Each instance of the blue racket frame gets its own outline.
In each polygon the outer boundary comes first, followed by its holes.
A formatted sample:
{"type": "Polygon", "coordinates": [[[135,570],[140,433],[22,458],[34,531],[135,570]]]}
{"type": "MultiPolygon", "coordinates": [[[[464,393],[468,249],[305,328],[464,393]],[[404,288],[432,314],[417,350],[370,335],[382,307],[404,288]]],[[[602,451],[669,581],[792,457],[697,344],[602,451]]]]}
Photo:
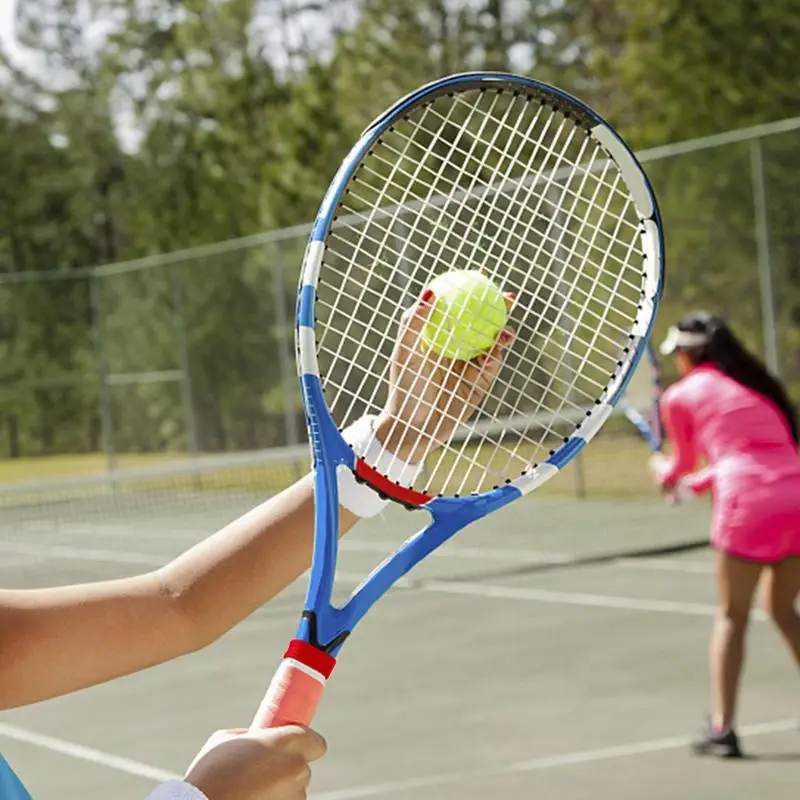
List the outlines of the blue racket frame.
{"type": "Polygon", "coordinates": [[[661,372],[659,363],[652,345],[648,341],[645,351],[645,356],[650,365],[653,372],[653,402],[651,411],[652,417],[651,422],[627,401],[623,398],[619,401],[618,408],[634,426],[649,448],[654,452],[662,452],[664,445],[663,427],[661,423],[659,404],[659,400],[661,392],[661,372]]]}
{"type": "Polygon", "coordinates": [[[627,145],[603,119],[579,100],[558,89],[532,79],[503,73],[479,72],[451,76],[426,85],[402,99],[373,121],[342,163],[330,185],[317,213],[307,247],[296,309],[296,335],[300,384],[313,457],[315,505],[315,544],[304,610],[295,637],[335,657],[351,631],[379,598],[420,561],[465,526],[519,498],[525,492],[544,482],[575,458],[618,403],[645,348],[661,296],[663,280],[663,234],[657,202],[649,181],[627,145]],[[320,267],[324,243],[343,192],[358,165],[384,131],[416,105],[453,89],[479,86],[489,88],[497,84],[513,84],[522,91],[544,95],[552,106],[561,103],[574,116],[581,116],[588,130],[603,132],[602,141],[625,161],[635,186],[628,186],[639,207],[649,209],[642,222],[650,226],[657,240],[652,257],[657,260],[651,294],[652,312],[642,322],[642,328],[633,333],[625,360],[619,362],[619,371],[585,427],[569,438],[527,477],[478,495],[458,498],[436,497],[421,506],[430,513],[431,522],[375,568],[341,607],[331,603],[337,562],[339,529],[337,469],[356,471],[356,456],[337,428],[325,401],[316,362],[315,323],[316,278],[320,267]]]}

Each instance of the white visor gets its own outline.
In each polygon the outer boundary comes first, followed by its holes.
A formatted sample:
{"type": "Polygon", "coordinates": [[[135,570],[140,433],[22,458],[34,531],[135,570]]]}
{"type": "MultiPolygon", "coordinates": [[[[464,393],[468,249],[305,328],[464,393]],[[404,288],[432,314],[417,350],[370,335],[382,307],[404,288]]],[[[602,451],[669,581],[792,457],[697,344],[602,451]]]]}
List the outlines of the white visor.
{"type": "Polygon", "coordinates": [[[700,346],[708,343],[709,337],[704,333],[680,331],[677,327],[671,326],[668,331],[666,337],[659,347],[660,353],[665,356],[671,355],[677,348],[688,348],[700,346]]]}

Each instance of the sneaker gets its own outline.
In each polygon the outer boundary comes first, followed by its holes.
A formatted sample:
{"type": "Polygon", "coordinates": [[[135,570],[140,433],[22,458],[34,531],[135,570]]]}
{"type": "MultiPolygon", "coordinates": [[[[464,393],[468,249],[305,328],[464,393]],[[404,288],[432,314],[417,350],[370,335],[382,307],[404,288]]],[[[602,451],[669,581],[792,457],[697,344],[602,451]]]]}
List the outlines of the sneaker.
{"type": "Polygon", "coordinates": [[[715,732],[710,722],[691,743],[691,748],[695,755],[713,755],[724,758],[741,758],[742,754],[737,735],[732,728],[722,732],[715,732]]]}

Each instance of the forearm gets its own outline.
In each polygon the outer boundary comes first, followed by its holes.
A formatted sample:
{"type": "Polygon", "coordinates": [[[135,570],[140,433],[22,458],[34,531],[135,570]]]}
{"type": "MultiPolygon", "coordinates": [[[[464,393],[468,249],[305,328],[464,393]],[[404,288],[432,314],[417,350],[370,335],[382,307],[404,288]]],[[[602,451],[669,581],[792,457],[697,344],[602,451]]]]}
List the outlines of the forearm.
{"type": "Polygon", "coordinates": [[[156,574],[149,574],[119,580],[27,591],[0,591],[0,709],[36,702],[73,691],[148,667],[179,653],[186,643],[179,639],[182,627],[176,607],[163,592],[156,574]]]}
{"type": "MultiPolygon", "coordinates": [[[[310,564],[313,543],[314,509],[312,480],[309,476],[211,536],[156,572],[125,579],[76,586],[24,591],[0,591],[0,707],[18,706],[50,698],[141,670],[197,649],[213,641],[296,579],[310,564]]],[[[358,519],[344,510],[340,514],[341,533],[346,532],[358,519]]]]}
{"type": "Polygon", "coordinates": [[[680,478],[690,473],[696,468],[699,458],[693,431],[691,412],[683,403],[675,399],[662,403],[662,409],[666,439],[672,444],[672,454],[663,458],[660,462],[656,475],[657,480],[666,488],[672,488],[680,478]]]}
{"type": "MultiPolygon", "coordinates": [[[[193,650],[210,643],[277,594],[309,568],[313,549],[314,514],[313,477],[309,475],[286,491],[262,504],[179,557],[159,572],[160,579],[169,594],[175,598],[193,650]]],[[[341,536],[357,522],[358,517],[340,508],[339,523],[341,536]]]]}

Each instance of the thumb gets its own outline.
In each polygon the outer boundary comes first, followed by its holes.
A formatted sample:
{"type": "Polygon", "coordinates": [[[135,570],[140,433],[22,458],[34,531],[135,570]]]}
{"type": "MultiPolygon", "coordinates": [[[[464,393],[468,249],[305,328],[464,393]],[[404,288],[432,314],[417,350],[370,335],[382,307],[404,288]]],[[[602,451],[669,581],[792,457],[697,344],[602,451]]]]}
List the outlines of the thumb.
{"type": "Polygon", "coordinates": [[[407,344],[406,339],[409,333],[415,334],[419,334],[432,313],[436,302],[436,298],[434,292],[429,288],[423,291],[417,302],[405,311],[401,318],[401,337],[405,344],[407,344]]]}
{"type": "Polygon", "coordinates": [[[264,744],[273,746],[279,744],[283,750],[298,754],[308,763],[322,758],[327,750],[327,743],[321,735],[312,729],[296,725],[288,725],[275,728],[270,728],[251,731],[249,737],[264,744]]]}

